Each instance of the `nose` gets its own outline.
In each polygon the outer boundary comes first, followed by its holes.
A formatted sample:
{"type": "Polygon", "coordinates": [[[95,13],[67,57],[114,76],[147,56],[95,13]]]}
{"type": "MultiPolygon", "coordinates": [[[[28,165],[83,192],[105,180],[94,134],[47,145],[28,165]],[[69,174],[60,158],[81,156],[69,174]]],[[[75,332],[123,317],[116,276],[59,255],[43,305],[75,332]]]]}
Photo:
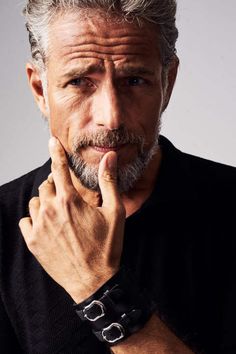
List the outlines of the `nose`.
{"type": "Polygon", "coordinates": [[[112,82],[107,82],[100,87],[93,98],[92,109],[93,120],[97,126],[102,126],[109,130],[119,129],[124,124],[123,117],[123,111],[119,95],[116,88],[112,82]]]}

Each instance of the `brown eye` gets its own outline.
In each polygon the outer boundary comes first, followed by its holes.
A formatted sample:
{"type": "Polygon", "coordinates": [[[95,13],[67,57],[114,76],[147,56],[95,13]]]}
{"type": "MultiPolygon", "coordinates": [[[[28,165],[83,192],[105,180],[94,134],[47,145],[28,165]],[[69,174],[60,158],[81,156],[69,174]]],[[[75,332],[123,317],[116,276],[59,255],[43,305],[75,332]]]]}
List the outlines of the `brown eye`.
{"type": "Polygon", "coordinates": [[[143,78],[139,77],[131,77],[127,78],[127,84],[130,86],[137,86],[142,85],[146,82],[145,81],[143,78]]]}
{"type": "Polygon", "coordinates": [[[130,76],[132,77],[127,77],[121,80],[121,85],[124,86],[129,86],[133,87],[138,86],[142,86],[146,84],[146,80],[140,77],[136,76],[130,76]]]}
{"type": "Polygon", "coordinates": [[[87,78],[77,78],[72,80],[71,80],[69,84],[73,86],[84,88],[87,87],[93,87],[94,85],[91,80],[90,80],[87,78]]]}

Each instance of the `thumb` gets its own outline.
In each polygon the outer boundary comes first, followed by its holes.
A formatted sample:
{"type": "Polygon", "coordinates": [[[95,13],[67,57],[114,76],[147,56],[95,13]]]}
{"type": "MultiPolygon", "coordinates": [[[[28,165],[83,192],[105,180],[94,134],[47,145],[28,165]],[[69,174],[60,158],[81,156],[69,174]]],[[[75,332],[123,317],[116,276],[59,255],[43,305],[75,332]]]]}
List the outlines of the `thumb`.
{"type": "Polygon", "coordinates": [[[119,194],[117,182],[117,155],[115,151],[110,151],[103,156],[100,162],[98,172],[98,176],[99,186],[101,191],[101,195],[103,200],[102,206],[110,208],[113,208],[119,205],[121,202],[120,194],[119,194]]]}

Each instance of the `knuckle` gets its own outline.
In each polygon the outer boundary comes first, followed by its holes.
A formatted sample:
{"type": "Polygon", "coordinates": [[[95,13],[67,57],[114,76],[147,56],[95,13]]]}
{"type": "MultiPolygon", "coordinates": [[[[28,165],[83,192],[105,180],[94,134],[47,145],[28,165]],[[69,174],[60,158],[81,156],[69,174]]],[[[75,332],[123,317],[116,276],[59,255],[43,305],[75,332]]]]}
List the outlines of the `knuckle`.
{"type": "Polygon", "coordinates": [[[56,211],[52,205],[46,202],[41,206],[41,215],[43,219],[48,218],[46,219],[51,219],[55,218],[56,214],[57,214],[56,211]]]}
{"type": "Polygon", "coordinates": [[[29,250],[33,253],[35,253],[37,248],[38,242],[37,243],[37,238],[34,236],[30,237],[27,241],[27,246],[29,250]]]}
{"type": "Polygon", "coordinates": [[[71,201],[68,195],[64,194],[65,195],[61,195],[59,199],[59,202],[63,210],[64,209],[68,209],[71,203],[71,201]]]}
{"type": "Polygon", "coordinates": [[[103,179],[107,182],[111,182],[113,183],[117,181],[117,177],[109,172],[110,171],[104,171],[103,175],[103,179]]]}
{"type": "Polygon", "coordinates": [[[68,207],[74,200],[74,193],[69,189],[67,190],[65,190],[64,193],[62,193],[59,197],[59,201],[62,206],[68,207]]]}
{"type": "Polygon", "coordinates": [[[39,201],[39,197],[34,197],[30,199],[29,203],[29,207],[33,207],[37,205],[38,205],[39,201]]]}
{"type": "Polygon", "coordinates": [[[43,187],[44,188],[48,186],[48,180],[45,180],[45,182],[44,180],[38,188],[40,191],[43,187]]]}
{"type": "Polygon", "coordinates": [[[18,223],[19,228],[22,229],[24,226],[25,222],[25,218],[21,218],[18,223]]]}
{"type": "Polygon", "coordinates": [[[52,161],[52,162],[51,166],[53,170],[60,171],[58,170],[65,169],[67,166],[67,162],[65,160],[61,160],[59,161],[52,161]]]}

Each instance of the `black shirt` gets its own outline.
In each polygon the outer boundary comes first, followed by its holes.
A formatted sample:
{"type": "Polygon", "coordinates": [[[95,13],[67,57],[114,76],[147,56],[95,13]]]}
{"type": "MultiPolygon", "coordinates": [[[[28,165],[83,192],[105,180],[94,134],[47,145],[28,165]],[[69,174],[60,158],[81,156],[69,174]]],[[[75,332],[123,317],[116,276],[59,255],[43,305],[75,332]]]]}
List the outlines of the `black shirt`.
{"type": "MultiPolygon", "coordinates": [[[[158,315],[178,337],[184,341],[197,353],[212,353],[236,354],[236,243],[235,208],[236,194],[236,169],[179,152],[166,138],[162,137],[160,141],[163,154],[163,158],[159,175],[153,193],[140,209],[126,220],[124,246],[121,263],[126,265],[134,271],[142,287],[147,287],[157,303],[158,315]]],[[[38,187],[50,172],[50,160],[45,165],[0,188],[0,351],[5,354],[12,353],[53,354],[57,353],[66,354],[96,354],[109,352],[105,346],[97,340],[86,325],[80,321],[73,308],[73,301],[65,291],[47,275],[38,262],[28,250],[18,227],[19,220],[28,214],[28,203],[32,196],[38,195],[38,187]]]]}

